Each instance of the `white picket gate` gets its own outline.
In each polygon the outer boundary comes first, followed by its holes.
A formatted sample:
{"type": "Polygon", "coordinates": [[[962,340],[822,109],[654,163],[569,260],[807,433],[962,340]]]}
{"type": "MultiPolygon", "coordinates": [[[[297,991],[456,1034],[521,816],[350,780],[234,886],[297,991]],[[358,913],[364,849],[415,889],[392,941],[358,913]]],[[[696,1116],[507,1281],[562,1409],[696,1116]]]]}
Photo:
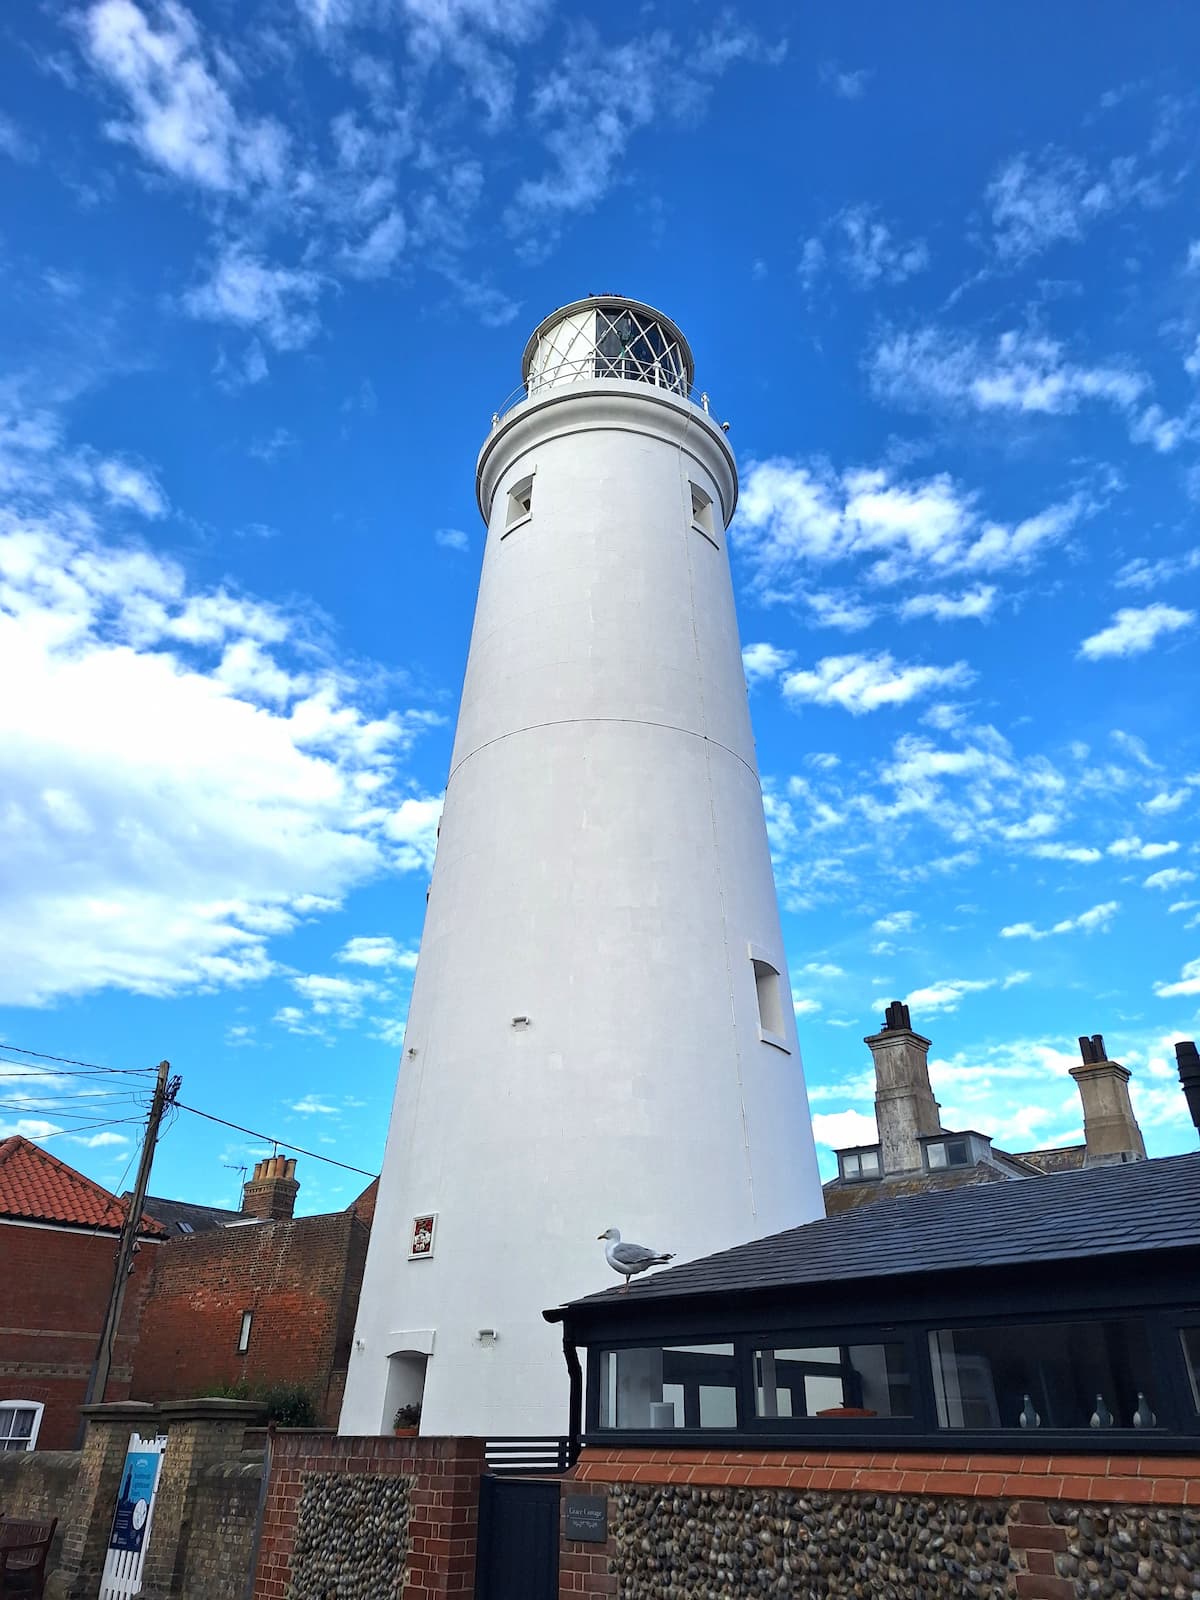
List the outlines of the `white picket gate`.
{"type": "Polygon", "coordinates": [[[135,1432],[129,1440],[99,1594],[99,1600],[125,1600],[140,1593],[143,1571],[151,1534],[154,1507],[167,1440],[165,1435],[143,1439],[135,1432]]]}

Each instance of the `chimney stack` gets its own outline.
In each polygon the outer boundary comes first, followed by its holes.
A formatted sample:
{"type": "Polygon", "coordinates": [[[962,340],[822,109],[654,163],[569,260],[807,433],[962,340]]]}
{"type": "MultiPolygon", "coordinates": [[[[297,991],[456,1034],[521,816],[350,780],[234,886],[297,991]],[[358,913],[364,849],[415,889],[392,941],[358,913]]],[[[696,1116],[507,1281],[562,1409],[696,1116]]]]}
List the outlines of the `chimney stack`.
{"type": "Polygon", "coordinates": [[[1175,1050],[1179,1075],[1191,1117],[1196,1128],[1200,1133],[1200,1055],[1195,1041],[1176,1041],[1175,1050]]]}
{"type": "Polygon", "coordinates": [[[864,1039],[873,1054],[876,1078],[876,1116],[881,1149],[881,1168],[884,1175],[921,1170],[923,1162],[920,1138],[941,1132],[938,1102],[934,1099],[928,1074],[927,1056],[931,1041],[912,1030],[908,1007],[898,1000],[887,1006],[883,1030],[864,1039]]]}
{"type": "Polygon", "coordinates": [[[296,1159],[279,1156],[259,1160],[254,1169],[251,1179],[244,1184],[243,1192],[242,1213],[264,1220],[290,1220],[293,1216],[299,1185],[294,1176],[296,1159]]]}
{"type": "Polygon", "coordinates": [[[1078,1037],[1082,1063],[1069,1069],[1078,1086],[1083,1105],[1086,1147],[1085,1168],[1146,1159],[1145,1146],[1131,1105],[1128,1087],[1131,1073],[1119,1063],[1108,1060],[1102,1035],[1078,1037]]]}

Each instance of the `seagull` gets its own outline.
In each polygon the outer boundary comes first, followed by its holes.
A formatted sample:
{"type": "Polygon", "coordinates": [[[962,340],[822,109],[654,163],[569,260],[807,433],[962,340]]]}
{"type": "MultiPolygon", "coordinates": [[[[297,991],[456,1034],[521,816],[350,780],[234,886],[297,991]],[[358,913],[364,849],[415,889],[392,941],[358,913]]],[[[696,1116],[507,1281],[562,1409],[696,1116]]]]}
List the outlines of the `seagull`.
{"type": "Polygon", "coordinates": [[[623,1275],[626,1281],[622,1286],[622,1292],[628,1290],[630,1278],[654,1265],[667,1263],[674,1259],[673,1253],[658,1252],[650,1248],[634,1243],[622,1243],[619,1229],[610,1227],[597,1238],[606,1242],[605,1256],[608,1263],[616,1272],[623,1275]]]}

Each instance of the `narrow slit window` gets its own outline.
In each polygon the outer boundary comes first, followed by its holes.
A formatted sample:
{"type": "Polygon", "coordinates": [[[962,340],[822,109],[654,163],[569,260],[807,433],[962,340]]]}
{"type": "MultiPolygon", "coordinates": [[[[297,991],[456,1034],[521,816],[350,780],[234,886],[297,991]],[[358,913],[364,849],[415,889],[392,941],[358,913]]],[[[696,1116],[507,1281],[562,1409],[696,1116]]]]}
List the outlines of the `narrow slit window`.
{"type": "Polygon", "coordinates": [[[238,1354],[244,1354],[248,1351],[253,1317],[253,1312],[245,1311],[242,1315],[237,1346],[238,1354]]]}
{"type": "Polygon", "coordinates": [[[522,480],[509,491],[505,526],[507,531],[532,515],[532,501],[533,479],[530,475],[522,480]]]}
{"type": "Polygon", "coordinates": [[[711,541],[716,542],[712,498],[703,490],[693,483],[689,485],[690,491],[692,526],[711,541]]]}
{"type": "Polygon", "coordinates": [[[781,1040],[784,1035],[784,1022],[780,976],[778,971],[766,961],[755,957],[753,964],[759,1012],[760,1030],[773,1039],[781,1040]]]}

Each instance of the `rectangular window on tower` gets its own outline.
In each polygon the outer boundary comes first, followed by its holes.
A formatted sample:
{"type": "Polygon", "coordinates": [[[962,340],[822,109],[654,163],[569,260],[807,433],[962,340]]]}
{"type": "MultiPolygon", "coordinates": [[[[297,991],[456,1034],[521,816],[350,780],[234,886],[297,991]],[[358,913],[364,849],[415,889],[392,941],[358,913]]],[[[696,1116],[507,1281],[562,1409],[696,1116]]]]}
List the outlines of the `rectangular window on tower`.
{"type": "Polygon", "coordinates": [[[693,483],[689,483],[692,526],[694,530],[699,532],[716,546],[717,542],[715,526],[713,501],[705,491],[693,483]]]}
{"type": "Polygon", "coordinates": [[[778,970],[768,960],[752,954],[752,961],[757,995],[760,1039],[780,1049],[789,1050],[785,1033],[782,986],[778,970]]]}
{"type": "Polygon", "coordinates": [[[531,518],[533,479],[532,474],[520,481],[508,492],[505,526],[501,537],[505,536],[515,528],[531,518]]]}
{"type": "Polygon", "coordinates": [[[244,1354],[248,1351],[253,1317],[252,1311],[246,1310],[242,1315],[237,1345],[237,1353],[244,1354]]]}

